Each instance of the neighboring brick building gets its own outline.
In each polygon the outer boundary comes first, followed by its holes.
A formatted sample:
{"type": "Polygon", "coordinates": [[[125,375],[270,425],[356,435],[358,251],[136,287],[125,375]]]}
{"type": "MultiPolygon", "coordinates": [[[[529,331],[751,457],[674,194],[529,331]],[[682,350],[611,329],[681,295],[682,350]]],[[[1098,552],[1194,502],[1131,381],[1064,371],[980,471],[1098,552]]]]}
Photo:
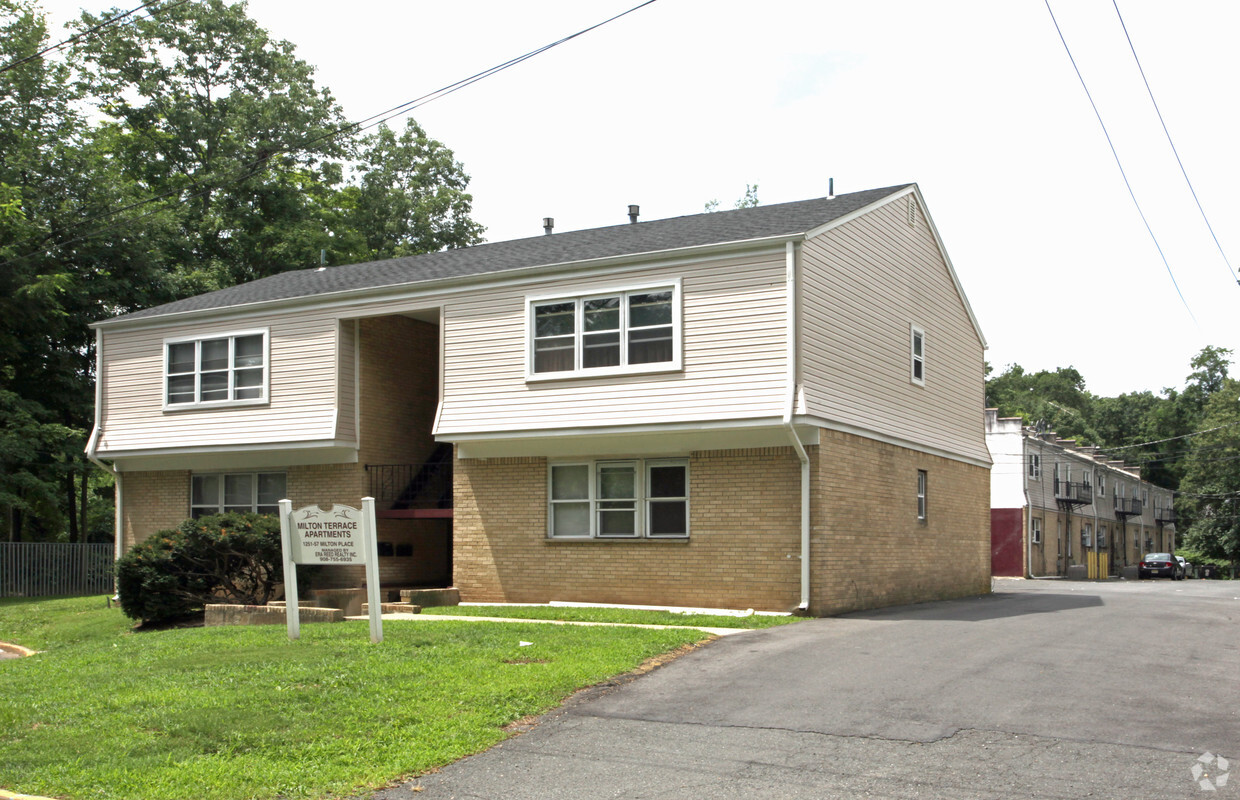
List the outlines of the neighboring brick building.
{"type": "Polygon", "coordinates": [[[1041,431],[1023,426],[1021,418],[999,418],[996,408],[985,410],[986,439],[994,461],[991,489],[992,568],[995,576],[1068,576],[1070,567],[1078,567],[1082,577],[1097,578],[1126,574],[1136,578],[1136,566],[1145,553],[1174,551],[1176,542],[1173,491],[1140,479],[1140,469],[1112,459],[1095,447],[1080,447],[1072,440],[1060,439],[1054,431],[1041,431]]]}
{"type": "MultiPolygon", "coordinates": [[[[386,587],[455,584],[465,600],[536,602],[555,600],[806,610],[818,614],[979,593],[989,589],[989,457],[977,411],[983,406],[983,339],[915,184],[800,202],[550,235],[381,262],[288,273],[98,323],[100,402],[88,452],[118,471],[118,520],[125,547],[190,515],[231,508],[273,512],[276,501],[358,504],[366,494],[379,500],[380,580],[386,587]]],[[[336,568],[320,579],[339,585],[361,584],[361,569],[336,568]]]]}

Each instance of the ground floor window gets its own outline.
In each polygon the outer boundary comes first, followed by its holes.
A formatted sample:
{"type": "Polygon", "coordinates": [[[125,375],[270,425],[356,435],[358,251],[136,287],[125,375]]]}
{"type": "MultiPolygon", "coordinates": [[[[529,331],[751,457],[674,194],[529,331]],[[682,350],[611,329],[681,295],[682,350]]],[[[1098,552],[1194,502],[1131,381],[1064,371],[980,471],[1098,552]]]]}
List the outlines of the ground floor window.
{"type": "Polygon", "coordinates": [[[603,460],[550,464],[548,477],[549,485],[548,533],[553,538],[671,538],[688,536],[688,459],[631,459],[627,460],[603,460]]]}
{"type": "Polygon", "coordinates": [[[917,473],[917,518],[920,522],[925,523],[927,516],[927,472],[920,469],[917,473]]]}
{"type": "Polygon", "coordinates": [[[1034,544],[1040,544],[1042,539],[1042,518],[1030,518],[1030,532],[1031,542],[1034,544]]]}
{"type": "Polygon", "coordinates": [[[278,502],[286,496],[286,472],[247,472],[243,473],[220,473],[196,474],[191,477],[191,517],[196,519],[206,515],[228,512],[251,512],[263,514],[278,514],[278,502]]]}

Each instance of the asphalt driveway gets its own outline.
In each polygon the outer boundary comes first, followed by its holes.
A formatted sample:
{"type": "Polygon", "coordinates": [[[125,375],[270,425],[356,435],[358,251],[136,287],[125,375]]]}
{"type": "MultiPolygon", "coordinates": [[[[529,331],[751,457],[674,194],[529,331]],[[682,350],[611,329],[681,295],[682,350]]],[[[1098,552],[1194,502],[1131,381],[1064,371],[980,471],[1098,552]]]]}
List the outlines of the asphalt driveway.
{"type": "Polygon", "coordinates": [[[992,596],[851,614],[723,638],[644,677],[584,693],[521,736],[399,788],[380,793],[378,798],[544,798],[744,797],[814,798],[1201,797],[1203,779],[1216,787],[1210,798],[1240,794],[1240,583],[1206,581],[1089,583],[1001,581],[992,596]],[[1205,754],[1221,754],[1235,762],[1236,782],[1220,784],[1219,763],[1198,761],[1205,754]]]}

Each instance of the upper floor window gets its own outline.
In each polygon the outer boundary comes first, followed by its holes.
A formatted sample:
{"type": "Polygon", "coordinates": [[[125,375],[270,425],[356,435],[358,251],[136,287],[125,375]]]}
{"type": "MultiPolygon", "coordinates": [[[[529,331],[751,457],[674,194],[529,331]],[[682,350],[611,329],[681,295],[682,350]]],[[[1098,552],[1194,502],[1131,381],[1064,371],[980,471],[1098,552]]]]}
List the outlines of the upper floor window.
{"type": "Polygon", "coordinates": [[[205,338],[165,340],[165,408],[179,408],[223,404],[251,404],[267,402],[267,330],[243,332],[205,338]]]}
{"type": "Polygon", "coordinates": [[[196,474],[191,477],[191,517],[198,518],[205,515],[229,512],[250,512],[262,514],[278,514],[278,502],[286,496],[286,473],[280,472],[262,473],[247,473],[218,473],[196,474]]]}
{"type": "Polygon", "coordinates": [[[528,374],[532,377],[563,377],[582,375],[654,371],[680,368],[679,324],[679,285],[668,286],[606,292],[575,297],[529,300],[529,329],[528,374]]]}
{"type": "Polygon", "coordinates": [[[925,357],[926,339],[924,330],[912,324],[911,329],[911,373],[910,377],[912,382],[919,385],[925,385],[925,357]]]}
{"type": "Polygon", "coordinates": [[[1041,458],[1039,454],[1030,454],[1028,458],[1028,475],[1030,479],[1036,480],[1040,480],[1040,464],[1041,458]]]}
{"type": "Polygon", "coordinates": [[[1106,492],[1106,474],[1100,471],[1097,476],[1098,492],[1101,497],[1105,498],[1106,492]]]}
{"type": "Polygon", "coordinates": [[[552,538],[682,538],[688,536],[688,461],[684,459],[644,459],[551,464],[549,470],[549,507],[548,532],[552,538]]]}

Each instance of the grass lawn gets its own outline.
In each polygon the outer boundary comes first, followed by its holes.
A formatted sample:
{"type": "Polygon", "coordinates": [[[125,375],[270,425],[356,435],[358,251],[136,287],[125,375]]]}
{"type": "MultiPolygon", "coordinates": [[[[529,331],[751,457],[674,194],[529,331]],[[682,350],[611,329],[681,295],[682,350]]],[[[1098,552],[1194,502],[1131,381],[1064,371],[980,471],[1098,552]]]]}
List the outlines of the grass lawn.
{"type": "Polygon", "coordinates": [[[17,792],[75,798],[297,798],[345,796],[443,765],[502,741],[508,723],[552,708],[575,690],[634,668],[646,659],[707,637],[699,631],[498,623],[385,621],[383,644],[371,645],[366,622],[303,625],[301,641],[290,642],[282,626],[191,628],[135,633],[120,611],[95,598],[0,600],[0,639],[44,651],[30,658],[0,661],[0,787],[17,792]]]}
{"type": "Polygon", "coordinates": [[[498,617],[528,619],[691,626],[750,629],[764,628],[796,622],[801,618],[790,616],[739,616],[694,614],[650,610],[585,607],[537,606],[446,606],[425,608],[422,613],[429,614],[498,617]]]}

